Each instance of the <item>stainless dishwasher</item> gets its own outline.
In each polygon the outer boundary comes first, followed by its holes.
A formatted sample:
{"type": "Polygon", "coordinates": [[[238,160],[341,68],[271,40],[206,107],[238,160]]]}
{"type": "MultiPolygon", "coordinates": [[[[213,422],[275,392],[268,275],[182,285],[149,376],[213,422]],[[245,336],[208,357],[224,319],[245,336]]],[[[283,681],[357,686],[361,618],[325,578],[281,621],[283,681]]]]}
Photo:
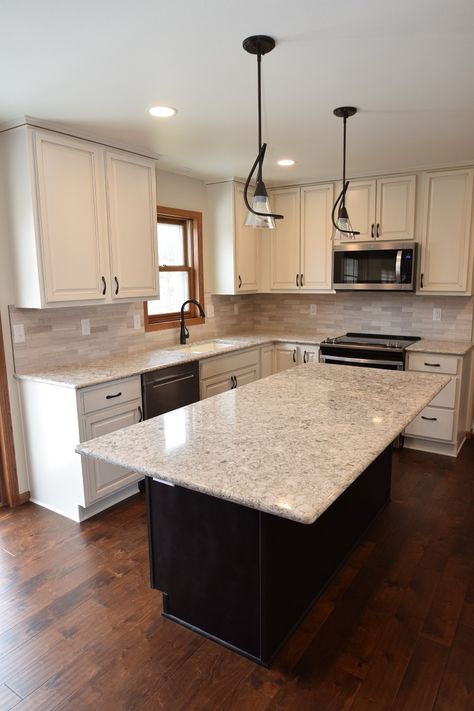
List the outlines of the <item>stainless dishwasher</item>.
{"type": "Polygon", "coordinates": [[[193,362],[149,372],[142,375],[143,414],[145,419],[149,419],[200,400],[199,375],[199,361],[193,362]]]}

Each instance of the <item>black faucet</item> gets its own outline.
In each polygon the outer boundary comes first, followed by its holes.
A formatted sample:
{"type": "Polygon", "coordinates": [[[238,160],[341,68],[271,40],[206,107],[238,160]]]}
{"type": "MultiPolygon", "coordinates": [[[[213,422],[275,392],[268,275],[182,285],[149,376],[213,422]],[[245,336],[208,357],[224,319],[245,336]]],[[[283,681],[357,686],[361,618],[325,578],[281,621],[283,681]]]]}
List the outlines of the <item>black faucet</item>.
{"type": "Polygon", "coordinates": [[[182,304],[180,312],[180,344],[186,344],[186,340],[189,336],[189,332],[185,325],[185,321],[184,310],[187,304],[194,304],[198,307],[200,314],[201,318],[205,318],[205,313],[201,305],[197,300],[193,299],[188,299],[182,304]]]}

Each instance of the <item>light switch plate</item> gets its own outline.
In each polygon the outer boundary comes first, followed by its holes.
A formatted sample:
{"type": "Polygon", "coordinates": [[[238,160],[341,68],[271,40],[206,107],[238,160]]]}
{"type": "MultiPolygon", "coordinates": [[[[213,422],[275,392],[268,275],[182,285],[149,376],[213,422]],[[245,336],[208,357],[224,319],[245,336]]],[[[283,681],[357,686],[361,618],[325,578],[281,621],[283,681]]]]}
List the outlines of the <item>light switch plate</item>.
{"type": "Polygon", "coordinates": [[[433,313],[432,320],[435,321],[441,321],[442,319],[442,312],[440,308],[435,308],[433,309],[433,313]]]}
{"type": "Polygon", "coordinates": [[[81,319],[81,331],[83,336],[87,336],[90,335],[90,319],[81,319]]]}
{"type": "Polygon", "coordinates": [[[317,314],[317,305],[315,304],[311,304],[310,307],[310,316],[316,316],[317,314]]]}
{"type": "Polygon", "coordinates": [[[26,339],[25,338],[24,324],[16,324],[14,325],[13,326],[13,339],[16,344],[24,343],[26,339]]]}
{"type": "Polygon", "coordinates": [[[141,328],[141,319],[140,314],[134,314],[133,319],[133,325],[134,329],[138,329],[137,330],[141,328]]]}

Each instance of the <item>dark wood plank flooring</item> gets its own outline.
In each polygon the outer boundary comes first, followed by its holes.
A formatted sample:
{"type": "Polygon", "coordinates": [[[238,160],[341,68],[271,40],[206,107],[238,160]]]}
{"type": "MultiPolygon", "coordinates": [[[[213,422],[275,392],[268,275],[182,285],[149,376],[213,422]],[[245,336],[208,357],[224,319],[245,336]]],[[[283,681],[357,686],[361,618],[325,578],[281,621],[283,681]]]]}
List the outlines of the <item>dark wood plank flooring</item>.
{"type": "Polygon", "coordinates": [[[457,460],[405,450],[395,453],[392,500],[269,669],[265,669],[161,617],[161,595],[149,588],[144,498],[137,497],[79,526],[31,503],[15,510],[0,510],[0,709],[21,711],[63,709],[139,710],[274,711],[325,710],[470,711],[474,710],[474,567],[473,562],[474,442],[470,442],[457,460]]]}

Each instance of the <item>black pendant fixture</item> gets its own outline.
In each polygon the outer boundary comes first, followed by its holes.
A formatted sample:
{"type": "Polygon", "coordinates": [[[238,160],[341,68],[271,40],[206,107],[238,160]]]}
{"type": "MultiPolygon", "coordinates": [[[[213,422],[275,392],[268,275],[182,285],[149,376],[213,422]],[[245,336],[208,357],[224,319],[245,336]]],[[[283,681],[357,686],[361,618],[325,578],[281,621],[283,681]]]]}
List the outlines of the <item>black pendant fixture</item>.
{"type": "Polygon", "coordinates": [[[258,35],[246,38],[243,42],[243,48],[251,54],[257,55],[258,116],[258,154],[246,181],[244,191],[244,201],[248,211],[244,226],[250,226],[256,228],[275,228],[275,219],[283,219],[283,215],[275,214],[271,212],[267,191],[263,179],[263,163],[267,144],[262,142],[262,121],[261,98],[261,57],[274,49],[276,40],[268,36],[258,35]],[[256,185],[251,205],[248,198],[249,185],[257,168],[256,185]]]}
{"type": "Polygon", "coordinates": [[[346,127],[347,119],[357,113],[356,107],[345,106],[336,108],[333,113],[338,117],[343,118],[343,166],[342,189],[333,207],[332,214],[332,221],[333,225],[336,230],[334,239],[340,239],[343,237],[354,239],[360,232],[353,230],[345,204],[346,192],[350,182],[346,179],[346,127]],[[337,221],[334,220],[337,209],[337,221]]]}

